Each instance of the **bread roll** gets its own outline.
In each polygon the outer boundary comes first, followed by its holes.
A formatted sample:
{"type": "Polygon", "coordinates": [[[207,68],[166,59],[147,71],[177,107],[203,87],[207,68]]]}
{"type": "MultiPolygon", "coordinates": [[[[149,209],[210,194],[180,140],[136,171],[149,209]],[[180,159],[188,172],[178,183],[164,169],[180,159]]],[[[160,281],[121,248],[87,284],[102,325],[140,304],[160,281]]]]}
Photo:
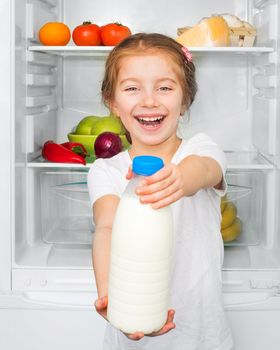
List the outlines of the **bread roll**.
{"type": "Polygon", "coordinates": [[[196,25],[185,31],[175,39],[184,46],[194,47],[203,46],[209,47],[222,46],[229,46],[229,27],[226,21],[220,16],[213,16],[204,18],[196,25]]]}

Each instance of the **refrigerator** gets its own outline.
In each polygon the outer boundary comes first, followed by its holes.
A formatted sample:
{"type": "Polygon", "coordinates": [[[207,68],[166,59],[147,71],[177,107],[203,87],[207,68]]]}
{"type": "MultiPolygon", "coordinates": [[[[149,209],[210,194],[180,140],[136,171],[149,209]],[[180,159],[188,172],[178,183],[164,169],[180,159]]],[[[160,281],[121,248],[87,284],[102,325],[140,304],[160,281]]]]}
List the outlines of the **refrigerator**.
{"type": "Polygon", "coordinates": [[[94,233],[94,226],[87,188],[87,173],[90,165],[47,162],[40,156],[44,141],[66,142],[68,133],[87,115],[107,115],[108,111],[101,101],[100,86],[104,69],[104,62],[112,47],[77,47],[71,40],[67,46],[55,47],[42,46],[38,40],[38,30],[45,22],[62,21],[72,30],[87,19],[101,26],[110,22],[120,22],[130,27],[133,32],[159,32],[176,38],[178,28],[195,25],[201,18],[224,13],[232,14],[254,25],[257,31],[254,45],[250,47],[190,47],[197,70],[198,94],[178,132],[186,139],[199,132],[207,132],[226,152],[228,164],[227,179],[229,186],[228,198],[235,204],[242,226],[242,232],[237,239],[224,244],[223,283],[224,304],[235,342],[234,350],[278,350],[280,346],[280,227],[279,223],[280,201],[280,63],[280,3],[276,0],[197,1],[191,0],[140,0],[129,1],[63,0],[0,0],[0,30],[2,34],[0,53],[1,150],[0,193],[0,350],[94,349],[101,350],[106,323],[95,311],[94,304],[97,294],[91,260],[91,244],[94,233]]]}

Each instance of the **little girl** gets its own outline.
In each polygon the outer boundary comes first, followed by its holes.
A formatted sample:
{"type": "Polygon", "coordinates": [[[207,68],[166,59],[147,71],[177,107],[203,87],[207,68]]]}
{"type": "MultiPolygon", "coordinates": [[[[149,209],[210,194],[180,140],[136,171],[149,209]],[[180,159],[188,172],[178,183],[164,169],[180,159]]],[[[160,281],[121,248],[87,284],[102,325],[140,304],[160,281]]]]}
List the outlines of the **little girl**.
{"type": "Polygon", "coordinates": [[[119,117],[131,136],[132,144],[131,148],[109,159],[98,159],[92,164],[88,176],[88,185],[96,227],[93,248],[93,264],[99,299],[95,303],[96,309],[106,320],[110,245],[112,226],[117,206],[128,181],[132,177],[131,166],[132,159],[139,155],[154,155],[162,158],[165,164],[164,168],[146,179],[136,191],[142,203],[147,203],[155,209],[171,205],[175,229],[175,240],[173,253],[170,304],[165,326],[159,331],[146,336],[140,332],[132,334],[125,334],[114,328],[108,322],[104,345],[104,350],[123,350],[130,349],[153,350],[227,350],[232,348],[232,339],[223,309],[221,283],[221,268],[223,260],[223,244],[220,231],[220,197],[225,194],[226,186],[224,178],[226,167],[225,155],[219,148],[206,134],[200,133],[187,140],[180,139],[176,132],[179,121],[193,101],[196,93],[195,68],[189,51],[171,38],[160,34],[150,34],[138,33],[126,39],[113,49],[107,60],[104,80],[102,86],[102,96],[109,109],[119,117]]]}

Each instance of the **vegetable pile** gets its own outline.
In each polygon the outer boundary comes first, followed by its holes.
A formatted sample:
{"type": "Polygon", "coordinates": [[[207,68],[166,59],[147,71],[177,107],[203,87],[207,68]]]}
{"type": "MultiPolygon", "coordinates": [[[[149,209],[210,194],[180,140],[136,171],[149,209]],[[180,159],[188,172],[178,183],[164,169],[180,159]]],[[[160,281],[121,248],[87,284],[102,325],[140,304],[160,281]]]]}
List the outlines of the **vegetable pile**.
{"type": "MultiPolygon", "coordinates": [[[[73,42],[78,46],[98,46],[102,45],[107,46],[114,46],[118,44],[123,40],[132,34],[130,28],[118,22],[110,23],[100,26],[89,21],[86,21],[75,27],[72,33],[73,42]]],[[[59,22],[48,22],[41,27],[38,34],[39,41],[44,45],[56,45],[63,46],[67,45],[71,37],[71,32],[66,24],[59,22]]]]}
{"type": "Polygon", "coordinates": [[[123,25],[120,23],[109,23],[105,25],[100,27],[96,24],[92,24],[91,22],[84,22],[83,24],[76,27],[72,33],[72,37],[75,44],[79,46],[84,45],[89,45],[96,46],[100,45],[109,46],[115,46],[127,37],[131,35],[131,31],[128,27],[123,25]]]}

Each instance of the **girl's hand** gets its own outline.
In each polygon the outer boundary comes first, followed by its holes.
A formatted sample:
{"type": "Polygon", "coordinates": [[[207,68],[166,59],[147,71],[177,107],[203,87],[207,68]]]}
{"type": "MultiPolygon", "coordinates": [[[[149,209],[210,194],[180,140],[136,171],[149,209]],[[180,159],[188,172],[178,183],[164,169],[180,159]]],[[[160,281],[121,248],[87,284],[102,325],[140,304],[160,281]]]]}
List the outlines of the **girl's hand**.
{"type": "Polygon", "coordinates": [[[129,166],[128,171],[126,175],[126,179],[129,180],[133,177],[132,166],[129,166]]]}
{"type": "MultiPolygon", "coordinates": [[[[100,298],[95,301],[95,307],[97,312],[107,321],[108,321],[107,315],[108,297],[106,296],[101,298],[100,298]]],[[[133,334],[125,334],[129,339],[134,340],[139,340],[145,335],[141,332],[137,332],[133,334]]]]}
{"type": "MultiPolygon", "coordinates": [[[[147,336],[158,336],[164,334],[168,332],[172,329],[175,328],[175,324],[173,322],[175,312],[174,310],[170,310],[169,309],[166,323],[160,330],[149,335],[147,336]]],[[[106,296],[101,298],[100,298],[95,301],[95,307],[97,312],[108,322],[107,315],[108,297],[106,296]]],[[[133,340],[139,340],[144,337],[144,333],[140,332],[136,332],[132,334],[123,333],[130,339],[133,340]]]]}
{"type": "Polygon", "coordinates": [[[152,337],[153,337],[162,335],[168,332],[176,327],[174,322],[172,321],[174,320],[175,310],[171,309],[169,310],[168,311],[167,320],[165,324],[159,331],[151,333],[152,334],[146,335],[152,337]]]}
{"type": "MultiPolygon", "coordinates": [[[[162,335],[169,332],[171,330],[175,328],[175,324],[173,322],[175,311],[176,310],[170,309],[168,312],[167,319],[165,324],[159,331],[146,335],[147,336],[153,337],[162,335]]],[[[145,336],[144,333],[140,332],[136,332],[132,334],[123,333],[130,339],[133,340],[139,340],[143,338],[145,336]]]]}
{"type": "MultiPolygon", "coordinates": [[[[141,203],[151,203],[153,208],[156,209],[166,206],[176,201],[181,198],[185,195],[184,185],[185,181],[184,179],[183,172],[179,165],[171,164],[171,163],[165,165],[161,170],[150,176],[145,178],[136,191],[140,198],[141,203]]],[[[127,175],[127,179],[131,178],[132,173],[130,168],[127,175]]]]}
{"type": "Polygon", "coordinates": [[[107,315],[108,297],[106,296],[103,297],[96,300],[94,305],[96,310],[104,319],[108,321],[107,316],[107,315]]]}

